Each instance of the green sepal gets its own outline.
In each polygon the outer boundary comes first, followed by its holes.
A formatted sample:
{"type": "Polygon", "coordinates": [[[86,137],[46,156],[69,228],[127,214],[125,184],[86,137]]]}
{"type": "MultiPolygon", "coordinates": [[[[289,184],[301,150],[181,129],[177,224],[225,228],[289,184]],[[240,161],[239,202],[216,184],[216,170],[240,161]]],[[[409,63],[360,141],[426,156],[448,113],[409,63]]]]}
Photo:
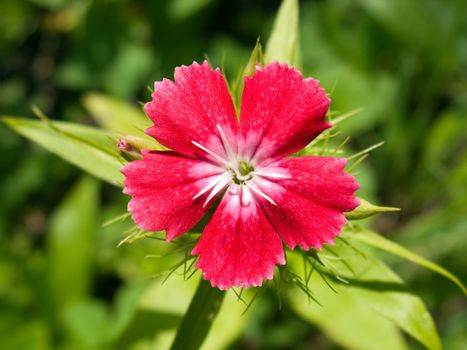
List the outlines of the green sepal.
{"type": "Polygon", "coordinates": [[[252,77],[256,69],[257,65],[264,66],[264,56],[261,43],[259,37],[251,54],[247,64],[243,69],[241,69],[232,87],[232,94],[237,112],[239,114],[241,103],[241,99],[243,91],[244,85],[245,77],[252,77]]]}
{"type": "Polygon", "coordinates": [[[359,197],[360,205],[352,211],[345,213],[345,217],[349,220],[358,220],[366,218],[380,213],[391,212],[396,212],[401,210],[399,208],[378,206],[371,203],[359,197]]]}

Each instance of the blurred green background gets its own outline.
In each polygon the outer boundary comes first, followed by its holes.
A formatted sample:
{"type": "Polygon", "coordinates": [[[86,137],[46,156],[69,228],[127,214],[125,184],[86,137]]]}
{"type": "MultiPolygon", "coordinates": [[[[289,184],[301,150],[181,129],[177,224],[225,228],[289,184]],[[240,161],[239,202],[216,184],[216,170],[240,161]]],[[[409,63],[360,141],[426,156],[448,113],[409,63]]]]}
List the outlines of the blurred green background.
{"type": "MultiPolygon", "coordinates": [[[[373,152],[360,169],[361,195],[378,203],[403,208],[399,214],[383,214],[367,224],[382,234],[439,263],[467,282],[467,2],[463,0],[335,0],[327,1],[301,1],[300,30],[304,72],[318,79],[332,95],[332,110],[344,112],[360,107],[364,110],[341,125],[344,133],[352,136],[351,149],[359,150],[384,139],[385,145],[373,152]]],[[[80,171],[0,124],[0,349],[163,349],[193,292],[194,284],[170,279],[165,286],[150,278],[165,268],[170,261],[148,259],[146,255],[166,249],[162,242],[146,240],[116,248],[129,222],[102,227],[102,223],[124,212],[127,198],[117,189],[85,176],[80,171]]],[[[280,1],[262,0],[178,0],[134,1],[112,0],[1,0],[0,5],[0,114],[33,117],[31,106],[36,105],[52,118],[83,123],[93,123],[81,100],[90,90],[107,94],[135,105],[150,98],[147,87],[163,77],[172,77],[174,67],[207,57],[212,65],[224,67],[227,77],[233,80],[246,62],[258,36],[267,39],[280,1]]],[[[335,349],[346,348],[286,307],[279,308],[274,292],[267,292],[246,315],[240,318],[235,300],[227,303],[216,326],[222,331],[211,335],[205,348],[260,349],[335,349]]],[[[413,290],[423,297],[434,317],[446,349],[465,349],[467,342],[467,301],[454,285],[429,271],[386,257],[413,290]]],[[[409,348],[419,348],[410,340],[409,348]]]]}

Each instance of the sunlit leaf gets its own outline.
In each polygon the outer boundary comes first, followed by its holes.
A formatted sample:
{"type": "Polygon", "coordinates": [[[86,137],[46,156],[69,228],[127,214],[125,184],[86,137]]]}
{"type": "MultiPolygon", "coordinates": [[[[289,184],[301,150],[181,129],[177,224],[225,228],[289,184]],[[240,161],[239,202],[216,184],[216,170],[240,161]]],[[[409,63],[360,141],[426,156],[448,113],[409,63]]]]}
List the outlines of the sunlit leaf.
{"type": "Polygon", "coordinates": [[[111,141],[110,136],[107,142],[98,147],[95,137],[99,134],[99,140],[104,141],[108,136],[106,133],[102,133],[97,129],[87,128],[77,125],[69,123],[56,123],[51,121],[47,122],[11,117],[4,117],[3,120],[6,124],[19,133],[29,139],[37,143],[49,151],[61,157],[91,174],[112,184],[121,186],[123,179],[120,169],[124,162],[107,144],[111,141]]]}
{"type": "Polygon", "coordinates": [[[277,61],[283,63],[287,63],[299,69],[301,68],[301,63],[299,43],[299,33],[298,29],[299,19],[299,9],[298,0],[283,0],[274,23],[273,29],[267,44],[265,54],[265,63],[269,63],[273,61],[277,61]]]}
{"type": "Polygon", "coordinates": [[[441,343],[434,323],[422,300],[417,296],[408,290],[400,278],[382,262],[365,250],[363,246],[354,241],[350,243],[344,239],[339,239],[335,246],[325,246],[319,255],[320,259],[326,267],[323,271],[332,282],[336,290],[343,288],[361,303],[372,308],[381,315],[385,317],[430,349],[435,350],[441,349],[441,343]]]}
{"type": "Polygon", "coordinates": [[[89,93],[84,96],[83,101],[84,106],[88,109],[94,119],[104,128],[119,134],[136,136],[157,144],[155,140],[144,133],[144,130],[151,126],[151,120],[144,114],[142,110],[111,96],[95,93],[89,93]]]}
{"type": "Polygon", "coordinates": [[[353,240],[357,240],[366,244],[403,258],[435,272],[445,277],[455,283],[466,295],[467,291],[466,288],[458,278],[442,267],[418,255],[394,242],[391,241],[378,234],[362,228],[356,230],[350,235],[348,237],[353,240]]]}
{"type": "MultiPolygon", "coordinates": [[[[332,291],[319,274],[315,270],[309,281],[310,290],[321,305],[311,300],[298,288],[291,288],[287,294],[289,304],[296,313],[305,320],[317,325],[331,339],[346,349],[357,350],[388,350],[407,349],[398,329],[393,323],[382,316],[346,290],[345,286],[336,286],[337,292],[332,291]]],[[[288,264],[300,265],[299,257],[295,255],[288,255],[288,264]]]]}

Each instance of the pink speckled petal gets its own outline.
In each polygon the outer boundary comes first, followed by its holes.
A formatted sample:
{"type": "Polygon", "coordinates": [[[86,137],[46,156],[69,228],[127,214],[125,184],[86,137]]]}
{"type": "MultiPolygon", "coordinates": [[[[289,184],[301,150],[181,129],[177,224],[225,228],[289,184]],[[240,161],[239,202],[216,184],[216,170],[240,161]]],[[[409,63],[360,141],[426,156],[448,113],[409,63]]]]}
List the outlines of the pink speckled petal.
{"type": "Polygon", "coordinates": [[[242,153],[248,156],[254,156],[257,164],[270,157],[281,157],[294,153],[306,145],[325,129],[331,126],[324,120],[330,101],[323,89],[319,87],[319,82],[311,78],[304,79],[301,73],[292,67],[275,62],[257,69],[253,77],[246,77],[242,100],[240,120],[240,143],[244,145],[242,153]]]}
{"type": "MultiPolygon", "coordinates": [[[[358,206],[359,202],[354,193],[359,187],[353,176],[344,172],[346,160],[341,158],[325,157],[298,157],[278,161],[270,168],[282,168],[291,178],[280,180],[275,182],[268,180],[257,181],[259,185],[275,202],[276,206],[264,201],[263,206],[269,218],[288,247],[292,249],[297,245],[306,250],[312,247],[321,249],[323,243],[332,243],[335,236],[340,234],[343,225],[347,222],[343,213],[352,210],[358,206]]],[[[268,173],[268,168],[264,168],[264,172],[268,173]]]]}
{"type": "Polygon", "coordinates": [[[207,147],[221,156],[225,155],[216,125],[220,125],[232,144],[234,144],[234,137],[238,128],[238,124],[233,103],[228,90],[226,82],[219,69],[213,71],[206,61],[201,65],[195,62],[191,65],[175,68],[174,82],[167,79],[155,83],[154,92],[152,96],[152,101],[145,105],[145,111],[154,123],[153,127],[147,129],[147,133],[172,150],[190,157],[206,156],[200,149],[193,145],[192,140],[207,147]]]}
{"type": "Polygon", "coordinates": [[[211,164],[204,162],[184,157],[172,152],[143,152],[143,159],[129,163],[122,168],[122,172],[125,176],[124,186],[124,193],[131,195],[132,199],[127,207],[138,226],[146,230],[153,231],[166,230],[167,239],[170,240],[186,232],[198,222],[210,206],[203,207],[204,197],[193,199],[200,190],[209,184],[212,179],[219,175],[219,170],[211,164]]]}
{"type": "Polygon", "coordinates": [[[202,270],[204,278],[210,281],[212,285],[224,290],[236,286],[246,287],[262,285],[263,280],[272,279],[275,265],[285,263],[283,248],[279,237],[267,219],[265,214],[248,189],[241,189],[236,185],[232,185],[225,195],[202,234],[199,242],[192,253],[200,256],[196,266],[202,270]]]}

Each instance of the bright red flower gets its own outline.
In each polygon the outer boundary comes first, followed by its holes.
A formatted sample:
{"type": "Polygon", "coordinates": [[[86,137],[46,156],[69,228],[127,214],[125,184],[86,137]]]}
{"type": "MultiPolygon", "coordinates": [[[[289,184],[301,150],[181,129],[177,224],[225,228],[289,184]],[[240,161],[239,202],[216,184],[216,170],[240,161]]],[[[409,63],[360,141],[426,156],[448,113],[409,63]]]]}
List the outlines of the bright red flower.
{"type": "Polygon", "coordinates": [[[219,69],[213,70],[205,63],[176,68],[174,82],[166,79],[156,83],[152,101],[145,105],[145,111],[155,124],[145,132],[173,151],[161,152],[143,151],[143,159],[131,162],[122,169],[125,179],[124,193],[132,196],[128,208],[139,227],[151,231],[166,230],[167,241],[187,232],[201,219],[215,199],[223,194],[221,201],[192,253],[200,257],[195,267],[202,269],[203,277],[219,288],[260,286],[265,279],[272,279],[275,265],[285,263],[283,241],[291,250],[298,245],[307,251],[311,247],[320,249],[323,243],[331,243],[346,222],[343,212],[352,210],[359,204],[354,193],[359,186],[353,177],[343,171],[347,159],[328,157],[307,157],[283,158],[303,148],[325,129],[332,126],[324,120],[330,101],[317,81],[311,78],[303,79],[300,72],[286,65],[273,63],[257,69],[252,78],[246,76],[239,121],[226,83],[219,69]]]}

